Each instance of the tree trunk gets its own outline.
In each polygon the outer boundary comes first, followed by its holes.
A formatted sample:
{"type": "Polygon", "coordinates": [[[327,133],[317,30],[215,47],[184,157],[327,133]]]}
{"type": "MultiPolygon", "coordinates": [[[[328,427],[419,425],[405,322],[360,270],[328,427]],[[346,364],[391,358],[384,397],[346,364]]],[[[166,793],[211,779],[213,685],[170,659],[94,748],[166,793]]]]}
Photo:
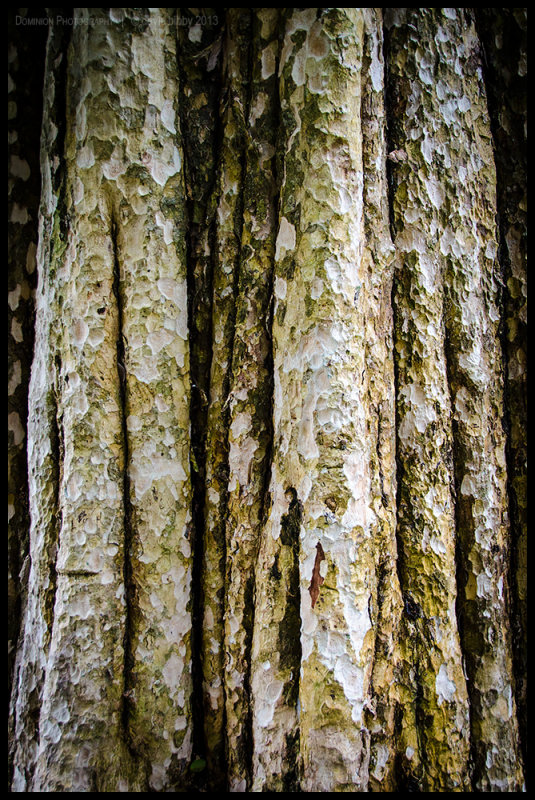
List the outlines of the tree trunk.
{"type": "Polygon", "coordinates": [[[525,209],[526,9],[77,9],[67,18],[64,9],[20,10],[11,27],[13,104],[10,290],[10,486],[11,652],[10,753],[11,791],[424,791],[521,791],[525,784],[526,696],[526,226],[525,209]],[[41,118],[40,181],[18,189],[40,166],[25,160],[37,128],[22,109],[19,79],[30,30],[48,29],[46,53],[31,73],[32,110],[41,118]],[[35,310],[30,289],[37,241],[35,310]]]}

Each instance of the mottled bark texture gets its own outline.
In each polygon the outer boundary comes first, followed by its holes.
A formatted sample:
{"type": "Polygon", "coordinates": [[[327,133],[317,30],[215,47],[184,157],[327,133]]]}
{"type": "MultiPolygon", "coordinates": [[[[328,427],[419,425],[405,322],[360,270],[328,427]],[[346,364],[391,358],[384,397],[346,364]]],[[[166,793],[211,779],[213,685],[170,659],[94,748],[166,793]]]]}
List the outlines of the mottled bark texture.
{"type": "Polygon", "coordinates": [[[10,775],[11,791],[308,791],[521,791],[525,785],[526,699],[526,9],[178,9],[43,9],[47,22],[14,9],[10,33],[9,365],[10,775]]]}

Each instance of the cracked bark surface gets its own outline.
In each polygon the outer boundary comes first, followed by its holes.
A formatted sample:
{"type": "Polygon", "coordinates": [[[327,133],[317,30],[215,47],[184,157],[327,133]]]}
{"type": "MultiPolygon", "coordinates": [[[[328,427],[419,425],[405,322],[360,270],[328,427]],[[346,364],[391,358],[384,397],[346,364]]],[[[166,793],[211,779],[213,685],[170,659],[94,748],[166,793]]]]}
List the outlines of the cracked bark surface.
{"type": "Polygon", "coordinates": [[[11,621],[10,778],[12,791],[521,791],[525,784],[526,694],[526,426],[525,9],[75,9],[71,22],[59,23],[55,8],[25,95],[19,84],[30,22],[10,29],[10,519],[11,621]],[[26,106],[30,92],[41,125],[39,166],[27,155],[37,139],[26,106]]]}

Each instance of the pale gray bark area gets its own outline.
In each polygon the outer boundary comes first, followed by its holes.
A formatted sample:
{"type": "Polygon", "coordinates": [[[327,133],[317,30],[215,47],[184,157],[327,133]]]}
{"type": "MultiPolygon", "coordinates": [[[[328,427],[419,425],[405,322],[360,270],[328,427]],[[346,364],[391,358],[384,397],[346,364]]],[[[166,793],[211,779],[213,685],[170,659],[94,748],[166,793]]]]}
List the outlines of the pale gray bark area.
{"type": "Polygon", "coordinates": [[[10,368],[10,556],[12,608],[22,607],[10,705],[11,791],[522,791],[524,782],[526,696],[525,245],[525,9],[375,9],[75,9],[77,24],[51,25],[43,60],[40,208],[29,187],[22,146],[29,139],[16,106],[23,31],[15,28],[11,47],[10,368]],[[35,253],[38,279],[34,311],[31,278],[35,253]],[[35,337],[30,380],[27,344],[35,337]],[[30,522],[25,521],[23,492],[29,495],[30,522]]]}

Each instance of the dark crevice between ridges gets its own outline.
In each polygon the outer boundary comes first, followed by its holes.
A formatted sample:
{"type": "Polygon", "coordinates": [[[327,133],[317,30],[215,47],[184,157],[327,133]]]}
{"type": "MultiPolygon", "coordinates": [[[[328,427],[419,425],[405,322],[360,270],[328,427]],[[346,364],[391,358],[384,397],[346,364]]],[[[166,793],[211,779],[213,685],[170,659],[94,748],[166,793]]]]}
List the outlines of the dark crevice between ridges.
{"type": "Polygon", "coordinates": [[[51,460],[53,467],[52,481],[54,489],[52,536],[48,544],[47,556],[48,564],[49,584],[44,593],[44,608],[49,640],[47,645],[49,645],[52,634],[58,577],[57,560],[60,547],[60,538],[62,523],[62,515],[60,494],[63,476],[65,449],[63,426],[59,411],[60,405],[61,359],[58,353],[54,358],[55,374],[55,385],[50,398],[50,444],[52,453],[51,460]]]}
{"type": "Polygon", "coordinates": [[[478,759],[475,744],[477,740],[477,724],[475,719],[474,710],[478,705],[472,678],[474,673],[472,666],[476,639],[476,620],[466,601],[465,593],[469,575],[469,564],[468,555],[470,547],[467,537],[471,527],[470,519],[466,517],[465,503],[461,503],[461,485],[464,474],[465,457],[462,451],[454,405],[456,393],[455,378],[455,365],[457,361],[454,354],[454,344],[451,338],[448,321],[448,304],[445,296],[442,322],[444,347],[445,372],[450,409],[451,429],[451,443],[448,467],[451,478],[451,485],[450,489],[454,512],[455,528],[455,540],[454,553],[456,576],[456,591],[455,606],[456,620],[468,696],[469,732],[470,736],[469,751],[469,777],[473,792],[476,791],[478,759]]]}
{"type": "MultiPolygon", "coordinates": [[[[191,635],[192,679],[192,746],[194,758],[204,758],[206,751],[204,724],[202,649],[202,634],[204,610],[202,579],[202,573],[204,556],[206,444],[207,406],[206,380],[198,354],[200,348],[211,347],[208,339],[201,344],[196,323],[198,300],[197,283],[195,273],[194,247],[191,234],[194,215],[194,201],[186,192],[186,217],[187,221],[186,246],[187,293],[190,369],[190,474],[192,498],[191,521],[190,529],[192,557],[191,598],[192,630],[191,635]]],[[[184,175],[189,176],[188,131],[185,117],[181,115],[181,128],[184,145],[184,175]]],[[[211,351],[208,358],[211,363],[211,351]]]]}
{"type": "MultiPolygon", "coordinates": [[[[274,365],[275,361],[273,331],[275,303],[274,292],[275,270],[275,248],[269,265],[268,280],[268,293],[269,303],[266,324],[266,330],[269,346],[266,361],[266,370],[269,376],[270,384],[266,387],[270,397],[268,414],[266,416],[266,433],[267,443],[263,474],[262,503],[260,514],[260,521],[265,524],[268,518],[271,506],[270,489],[274,444],[274,365]]],[[[274,225],[278,228],[280,212],[282,181],[284,170],[285,137],[282,116],[280,88],[280,81],[277,76],[276,84],[274,127],[275,133],[275,156],[272,161],[273,167],[273,181],[275,189],[275,195],[273,199],[274,225]]],[[[285,15],[280,12],[278,23],[278,47],[275,66],[275,75],[279,76],[281,50],[285,33],[285,15]]]]}
{"type": "MultiPolygon", "coordinates": [[[[397,555],[395,565],[398,582],[404,597],[404,579],[402,565],[403,549],[399,526],[399,512],[401,505],[401,489],[403,481],[403,466],[400,456],[398,407],[399,389],[399,367],[396,346],[396,332],[399,327],[397,308],[398,277],[394,268],[392,279],[390,302],[392,315],[392,354],[394,384],[393,388],[394,398],[395,453],[396,475],[396,496],[395,500],[396,514],[395,534],[397,555]]],[[[384,20],[385,7],[383,10],[383,44],[384,80],[385,138],[385,145],[387,153],[394,149],[392,144],[394,119],[393,110],[393,92],[389,66],[390,42],[389,32],[384,20]]],[[[403,708],[398,704],[395,711],[394,734],[394,789],[398,791],[407,790],[408,781],[413,780],[407,769],[407,760],[399,750],[399,743],[401,739],[403,726],[403,708]]],[[[390,236],[395,246],[396,230],[394,207],[395,187],[393,181],[392,164],[386,159],[388,213],[390,236]]]]}
{"type": "Polygon", "coordinates": [[[247,791],[250,791],[252,779],[253,753],[254,748],[253,731],[252,697],[251,688],[251,657],[254,622],[255,598],[255,577],[254,572],[246,577],[246,589],[244,595],[244,604],[245,608],[244,621],[246,628],[245,650],[246,670],[244,677],[244,691],[247,698],[246,715],[243,726],[242,745],[246,767],[246,781],[247,791]]]}
{"type": "MultiPolygon", "coordinates": [[[[219,110],[222,79],[220,41],[225,29],[225,13],[218,10],[215,30],[203,29],[203,34],[211,37],[210,48],[203,42],[200,47],[188,40],[186,28],[177,27],[177,70],[180,88],[178,101],[181,141],[184,159],[186,230],[186,267],[189,349],[190,393],[190,474],[192,498],[190,531],[192,555],[191,604],[192,632],[191,636],[192,680],[192,748],[194,761],[208,757],[207,748],[204,719],[203,665],[202,661],[204,606],[203,567],[205,546],[206,450],[212,357],[213,284],[217,254],[216,225],[218,161],[223,138],[223,128],[219,110]],[[196,109],[191,105],[195,98],[193,79],[200,79],[201,71],[207,100],[202,110],[196,109]],[[207,259],[203,261],[203,237],[206,233],[209,252],[207,259]],[[189,97],[185,88],[191,89],[189,97]]],[[[220,775],[191,771],[191,789],[206,791],[206,783],[210,781],[210,790],[223,790],[220,775]]]]}
{"type": "MultiPolygon", "coordinates": [[[[280,560],[288,565],[281,576],[287,587],[287,596],[284,615],[279,624],[279,669],[289,671],[290,678],[285,687],[285,702],[289,707],[297,709],[299,702],[299,684],[302,656],[301,631],[300,547],[300,532],[303,514],[303,506],[294,487],[288,487],[285,492],[289,502],[288,512],[281,517],[280,543],[287,551],[286,557],[280,560]]],[[[286,735],[285,745],[286,751],[283,758],[284,770],[282,777],[283,792],[300,792],[301,775],[300,740],[300,728],[298,724],[295,729],[286,735]]],[[[323,552],[320,542],[317,547],[323,552]]]]}
{"type": "MultiPolygon", "coordinates": [[[[49,110],[50,118],[56,129],[56,133],[52,146],[54,151],[47,154],[47,159],[51,167],[50,173],[51,187],[52,194],[57,197],[55,217],[57,221],[57,232],[62,242],[66,247],[70,220],[68,209],[67,187],[65,166],[67,127],[69,123],[69,111],[67,93],[67,66],[69,47],[71,40],[73,27],[53,23],[50,28],[49,37],[47,45],[46,74],[53,75],[54,99],[54,107],[49,110]]],[[[47,9],[51,18],[56,18],[55,12],[60,9],[47,9]]],[[[52,252],[58,243],[52,240],[51,245],[52,252]]],[[[71,14],[72,9],[61,9],[62,12],[71,14]]],[[[41,147],[49,145],[42,140],[41,147]]]]}
{"type": "MultiPolygon", "coordinates": [[[[527,394],[521,395],[509,379],[509,369],[518,346],[527,353],[527,330],[524,322],[518,318],[519,305],[510,288],[515,282],[507,240],[508,227],[519,225],[518,210],[527,182],[527,146],[524,124],[527,118],[527,76],[518,75],[520,51],[527,48],[526,31],[520,25],[513,8],[497,9],[475,7],[474,22],[481,49],[481,66],[492,135],[496,175],[497,228],[498,244],[497,264],[498,306],[500,313],[499,333],[501,342],[504,401],[503,426],[506,436],[505,450],[510,528],[509,561],[507,580],[508,604],[512,637],[512,652],[515,696],[524,775],[527,785],[528,769],[527,746],[527,650],[525,609],[519,596],[516,578],[521,562],[525,562],[526,554],[520,552],[525,520],[519,507],[515,481],[522,477],[523,491],[527,493],[525,465],[527,434],[523,449],[513,442],[513,428],[527,429],[527,394]],[[508,320],[511,316],[515,318],[516,332],[509,341],[508,320]],[[497,43],[497,36],[501,36],[501,47],[497,43]]],[[[524,227],[523,236],[528,234],[524,227]]]]}
{"type": "MultiPolygon", "coordinates": [[[[393,346],[392,355],[394,378],[394,408],[396,451],[396,530],[397,550],[396,569],[401,590],[404,595],[403,544],[400,538],[399,523],[399,512],[401,505],[404,471],[403,464],[400,458],[399,425],[399,365],[396,346],[397,342],[397,332],[400,328],[401,324],[398,313],[397,296],[401,289],[400,271],[394,270],[392,278],[391,295],[390,301],[392,313],[393,346]]],[[[395,137],[399,138],[399,134],[396,128],[399,123],[396,112],[398,103],[395,97],[395,89],[389,66],[391,46],[389,30],[383,19],[384,94],[385,122],[385,143],[387,153],[397,148],[397,143],[395,137]]],[[[394,247],[397,231],[394,203],[396,190],[393,163],[387,159],[386,163],[387,179],[387,192],[390,234],[394,247]]]]}
{"type": "MultiPolygon", "coordinates": [[[[407,573],[406,555],[402,532],[402,528],[410,524],[405,519],[401,522],[400,510],[410,514],[411,506],[405,497],[405,468],[401,455],[401,446],[399,432],[400,406],[400,370],[397,346],[402,323],[398,310],[398,296],[407,291],[403,283],[406,279],[404,265],[398,263],[393,272],[390,301],[392,313],[392,353],[394,385],[395,460],[396,464],[396,572],[403,602],[402,615],[399,634],[399,642],[406,651],[411,650],[411,659],[417,662],[414,641],[416,628],[421,612],[420,606],[413,599],[407,573]]],[[[388,9],[383,8],[384,105],[385,111],[385,145],[387,154],[404,146],[404,136],[402,127],[405,99],[397,82],[392,77],[390,65],[393,49],[390,32],[385,16],[388,9]]],[[[397,704],[395,714],[394,737],[394,791],[421,791],[421,769],[416,776],[404,752],[400,751],[404,721],[403,707],[397,704]]],[[[386,158],[387,192],[390,237],[395,247],[398,230],[395,206],[397,164],[386,158]]],[[[425,757],[421,743],[421,725],[426,723],[423,718],[420,680],[416,662],[415,667],[413,703],[419,754],[423,764],[425,757]]],[[[399,681],[409,683],[409,676],[404,674],[399,681]]],[[[407,670],[406,662],[401,668],[407,670]]]]}
{"type": "MultiPolygon", "coordinates": [[[[384,81],[385,137],[385,144],[387,154],[396,149],[393,142],[394,136],[394,126],[396,122],[396,115],[395,110],[396,106],[395,87],[390,75],[389,63],[390,43],[390,36],[388,28],[384,21],[384,12],[387,10],[383,8],[383,45],[384,81]]],[[[393,172],[395,164],[387,158],[386,163],[387,187],[388,215],[391,240],[395,243],[396,233],[396,228],[394,208],[395,189],[393,172]]],[[[394,294],[394,284],[392,291],[394,294]]]]}
{"type": "Polygon", "coordinates": [[[123,547],[123,577],[125,596],[125,617],[123,641],[123,685],[121,711],[122,734],[131,756],[136,757],[131,728],[131,720],[133,711],[132,694],[134,689],[133,674],[134,663],[133,650],[133,621],[136,597],[132,566],[132,550],[134,537],[133,514],[131,495],[129,439],[127,426],[128,408],[128,395],[124,330],[124,306],[123,279],[119,255],[118,234],[116,219],[112,216],[110,230],[113,258],[113,273],[112,292],[116,309],[117,326],[116,343],[116,358],[119,404],[119,416],[123,452],[122,483],[123,530],[124,534],[123,547]]]}
{"type": "MultiPolygon", "coordinates": [[[[9,130],[17,134],[16,142],[10,143],[9,154],[24,158],[30,166],[30,175],[26,180],[16,179],[9,199],[28,208],[28,222],[24,225],[12,222],[8,225],[8,291],[14,290],[18,284],[27,284],[31,295],[25,300],[21,296],[17,309],[8,309],[8,325],[11,332],[13,318],[18,321],[24,333],[23,342],[16,341],[12,335],[8,337],[8,377],[12,378],[12,370],[18,362],[21,366],[19,383],[8,398],[8,413],[15,410],[27,432],[29,381],[34,348],[35,298],[37,271],[30,273],[25,265],[29,242],[38,242],[38,212],[40,203],[41,185],[39,156],[43,101],[43,84],[46,50],[46,31],[38,27],[29,28],[16,24],[16,18],[22,9],[8,8],[8,41],[16,50],[15,62],[9,72],[16,86],[8,97],[16,102],[17,114],[9,123],[9,130]]],[[[8,631],[8,705],[13,685],[13,674],[21,629],[24,601],[27,589],[30,517],[29,502],[27,436],[10,454],[10,474],[8,478],[8,493],[13,492],[14,515],[9,521],[9,527],[13,534],[8,536],[8,598],[9,608],[8,631]]]]}

